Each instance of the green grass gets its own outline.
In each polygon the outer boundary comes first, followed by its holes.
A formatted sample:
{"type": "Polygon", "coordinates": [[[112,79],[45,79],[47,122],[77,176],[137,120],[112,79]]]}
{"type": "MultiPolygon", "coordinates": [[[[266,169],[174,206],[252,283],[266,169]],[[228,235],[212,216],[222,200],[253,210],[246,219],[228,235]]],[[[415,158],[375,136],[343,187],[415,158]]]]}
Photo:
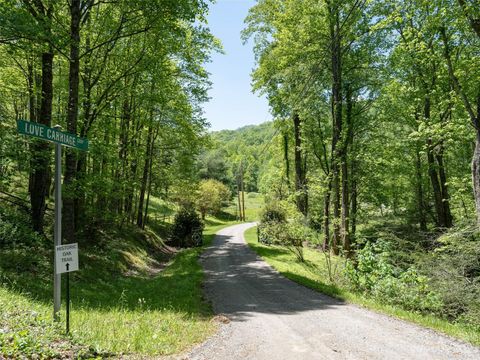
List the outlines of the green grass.
{"type": "MultiPolygon", "coordinates": [[[[261,211],[264,205],[264,198],[262,194],[258,193],[251,192],[249,193],[245,193],[244,197],[245,199],[245,205],[246,221],[255,221],[259,219],[261,211]]],[[[226,210],[228,213],[238,215],[238,204],[236,196],[235,198],[231,203],[226,210]]]]}
{"type": "MultiPolygon", "coordinates": [[[[62,322],[59,326],[52,322],[52,275],[50,251],[41,249],[11,249],[0,252],[0,354],[13,357],[22,355],[31,358],[34,353],[46,358],[67,354],[104,357],[108,354],[165,355],[181,352],[211,336],[216,330],[211,307],[202,297],[203,272],[197,258],[203,248],[187,249],[180,251],[173,257],[166,252],[161,239],[153,235],[149,236],[133,228],[124,227],[123,232],[104,234],[104,240],[95,245],[80,244],[80,271],[72,274],[71,281],[72,306],[71,310],[71,336],[64,336],[64,307],[62,307],[62,322]],[[162,270],[160,265],[169,258],[168,266],[162,270]]],[[[211,242],[214,233],[231,222],[208,218],[204,234],[206,246],[211,242]]]]}
{"type": "Polygon", "coordinates": [[[117,353],[128,352],[147,354],[168,354],[178,352],[197,342],[201,341],[214,332],[216,326],[210,321],[211,313],[209,305],[202,300],[200,287],[203,279],[203,274],[197,260],[200,249],[188,249],[180,252],[166,269],[156,276],[148,277],[131,276],[118,278],[113,284],[99,282],[95,289],[89,289],[92,295],[96,293],[102,294],[95,298],[95,304],[88,304],[83,296],[77,296],[73,310],[72,322],[73,336],[85,343],[117,353]]]}
{"type": "Polygon", "coordinates": [[[98,356],[105,357],[106,353],[100,354],[87,347],[73,343],[69,338],[64,335],[64,331],[60,324],[54,324],[52,321],[52,311],[51,307],[31,299],[27,296],[8,290],[0,285],[0,358],[26,358],[30,359],[36,356],[39,358],[71,358],[74,352],[78,358],[94,358],[98,356]]]}
{"type": "Polygon", "coordinates": [[[175,205],[170,202],[161,199],[151,195],[149,203],[149,217],[154,220],[154,222],[161,220],[161,221],[165,221],[170,222],[175,214],[175,205]]]}
{"type": "MultiPolygon", "coordinates": [[[[433,316],[420,314],[404,310],[400,308],[382,303],[378,301],[347,290],[338,285],[331,284],[329,280],[325,256],[322,252],[312,249],[304,248],[305,263],[302,263],[297,260],[294,254],[285,248],[277,246],[267,246],[257,242],[256,227],[248,229],[245,233],[245,238],[250,247],[256,251],[264,260],[286,277],[298,283],[310,288],[353,304],[357,304],[372,310],[376,311],[418,324],[419,325],[430,328],[471,343],[480,347],[480,332],[476,329],[460,323],[451,323],[443,319],[433,316]]],[[[340,259],[333,259],[333,262],[340,266],[340,259]]]]}

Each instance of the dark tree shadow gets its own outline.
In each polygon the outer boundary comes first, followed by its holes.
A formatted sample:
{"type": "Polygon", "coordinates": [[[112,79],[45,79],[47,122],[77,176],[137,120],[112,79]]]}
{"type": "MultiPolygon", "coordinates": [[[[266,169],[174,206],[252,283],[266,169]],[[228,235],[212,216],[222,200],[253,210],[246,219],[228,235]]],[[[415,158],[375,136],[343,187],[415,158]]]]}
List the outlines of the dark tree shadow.
{"type": "MultiPolygon", "coordinates": [[[[202,298],[191,294],[198,294],[198,286],[203,277],[203,273],[197,261],[201,248],[183,250],[176,255],[169,267],[163,270],[152,268],[152,273],[133,273],[126,267],[125,254],[138,254],[148,248],[151,256],[160,263],[166,259],[171,258],[173,254],[166,254],[164,250],[155,249],[153,244],[139,243],[138,240],[124,244],[111,242],[109,248],[93,247],[88,251],[80,249],[79,255],[80,271],[72,273],[70,278],[72,307],[77,307],[101,309],[122,308],[129,310],[137,309],[141,306],[153,310],[170,309],[181,312],[203,316],[209,314],[208,308],[202,298]]],[[[42,247],[25,249],[3,249],[0,253],[0,285],[10,290],[49,305],[53,303],[53,251],[42,247]]],[[[61,284],[65,287],[65,275],[61,284]]],[[[64,288],[61,295],[65,294],[64,288]]]]}
{"type": "MultiPolygon", "coordinates": [[[[230,236],[217,235],[212,246],[201,256],[203,265],[207,276],[205,290],[207,298],[212,301],[215,312],[226,314],[234,320],[242,321],[256,313],[291,314],[340,306],[344,304],[341,300],[335,299],[312,290],[288,279],[269,266],[254,253],[247,245],[230,236]]],[[[313,281],[292,273],[287,273],[290,278],[301,281],[307,284],[311,283],[311,288],[318,288],[319,284],[313,281]]],[[[264,250],[273,255],[283,255],[287,250],[273,247],[264,250]]]]}

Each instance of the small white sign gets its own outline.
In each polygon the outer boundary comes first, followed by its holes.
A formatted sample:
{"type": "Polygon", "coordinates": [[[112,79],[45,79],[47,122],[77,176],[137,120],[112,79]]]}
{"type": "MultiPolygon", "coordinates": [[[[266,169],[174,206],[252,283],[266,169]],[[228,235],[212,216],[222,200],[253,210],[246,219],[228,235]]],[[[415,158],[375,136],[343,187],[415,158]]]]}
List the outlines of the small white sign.
{"type": "Polygon", "coordinates": [[[68,244],[56,246],[55,258],[56,270],[56,274],[61,274],[61,273],[77,271],[79,267],[78,256],[78,243],[71,243],[73,244],[68,244]]]}

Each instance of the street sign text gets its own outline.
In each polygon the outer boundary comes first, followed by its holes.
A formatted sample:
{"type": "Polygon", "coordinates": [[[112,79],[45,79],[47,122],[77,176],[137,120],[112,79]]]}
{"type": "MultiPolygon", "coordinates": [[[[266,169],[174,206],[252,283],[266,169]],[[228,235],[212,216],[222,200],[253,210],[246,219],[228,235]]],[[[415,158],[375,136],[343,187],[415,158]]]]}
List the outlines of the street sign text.
{"type": "Polygon", "coordinates": [[[88,140],[84,138],[77,137],[76,135],[61,131],[57,129],[46,126],[38,123],[21,120],[17,120],[17,129],[20,134],[22,134],[53,142],[61,144],[70,147],[86,151],[88,150],[88,140]]]}
{"type": "Polygon", "coordinates": [[[78,264],[78,244],[73,242],[72,244],[60,245],[56,246],[55,260],[56,266],[56,274],[59,274],[69,272],[77,271],[79,267],[78,264]]]}

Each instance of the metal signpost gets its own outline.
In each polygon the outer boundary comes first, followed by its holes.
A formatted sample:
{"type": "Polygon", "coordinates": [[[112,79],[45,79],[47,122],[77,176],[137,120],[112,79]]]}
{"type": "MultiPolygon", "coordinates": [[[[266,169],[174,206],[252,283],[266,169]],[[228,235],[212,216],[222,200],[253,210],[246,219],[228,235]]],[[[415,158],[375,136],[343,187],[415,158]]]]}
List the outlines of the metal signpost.
{"type": "MultiPolygon", "coordinates": [[[[17,129],[18,133],[55,143],[55,213],[54,238],[55,254],[57,254],[56,248],[62,244],[62,193],[61,182],[62,172],[61,168],[62,152],[62,145],[77,149],[84,151],[88,151],[88,140],[66,132],[61,131],[59,124],[52,128],[38,123],[21,120],[17,120],[17,129]]],[[[61,272],[54,271],[54,319],[58,322],[61,303],[61,272]]],[[[62,271],[67,273],[67,283],[69,280],[68,272],[78,270],[78,251],[77,253],[76,270],[62,271]]],[[[69,311],[69,301],[67,301],[67,311],[69,311]]],[[[68,268],[74,268],[69,262],[68,268]]],[[[69,291],[67,284],[67,296],[69,291]]],[[[69,324],[67,322],[67,332],[69,324]]],[[[57,260],[57,255],[55,255],[56,262],[57,260]]]]}
{"type": "Polygon", "coordinates": [[[69,272],[77,271],[79,267],[78,262],[78,244],[76,243],[69,244],[56,246],[55,259],[55,272],[59,277],[62,273],[66,273],[67,278],[66,279],[66,333],[69,334],[70,312],[70,295],[69,272]]]}

